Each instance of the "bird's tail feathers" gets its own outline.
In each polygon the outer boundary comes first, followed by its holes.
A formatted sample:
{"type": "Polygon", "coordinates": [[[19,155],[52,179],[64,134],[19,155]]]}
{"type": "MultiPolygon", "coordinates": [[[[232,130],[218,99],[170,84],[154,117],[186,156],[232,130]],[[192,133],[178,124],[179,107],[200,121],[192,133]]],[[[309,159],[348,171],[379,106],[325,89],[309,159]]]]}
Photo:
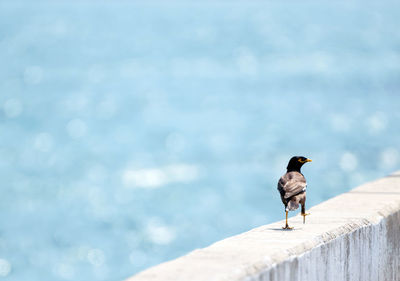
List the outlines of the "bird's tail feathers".
{"type": "Polygon", "coordinates": [[[294,201],[289,201],[288,206],[288,208],[290,211],[295,210],[299,207],[299,203],[294,201]]]}

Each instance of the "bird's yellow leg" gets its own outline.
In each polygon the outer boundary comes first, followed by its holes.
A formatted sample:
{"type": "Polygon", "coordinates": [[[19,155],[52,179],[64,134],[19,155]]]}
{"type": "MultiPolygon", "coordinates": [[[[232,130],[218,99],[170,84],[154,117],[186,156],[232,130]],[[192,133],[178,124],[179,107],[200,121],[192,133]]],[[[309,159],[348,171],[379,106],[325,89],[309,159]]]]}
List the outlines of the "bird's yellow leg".
{"type": "Polygon", "coordinates": [[[289,227],[288,222],[288,211],[286,211],[286,223],[285,227],[281,227],[284,229],[293,229],[293,227],[289,227]]]}
{"type": "Polygon", "coordinates": [[[301,214],[303,217],[303,224],[305,224],[305,217],[308,215],[310,215],[310,213],[306,213],[305,208],[305,206],[304,201],[301,206],[301,214]]]}
{"type": "Polygon", "coordinates": [[[305,217],[308,215],[310,215],[310,213],[304,213],[300,214],[303,216],[303,224],[305,224],[305,217]]]}

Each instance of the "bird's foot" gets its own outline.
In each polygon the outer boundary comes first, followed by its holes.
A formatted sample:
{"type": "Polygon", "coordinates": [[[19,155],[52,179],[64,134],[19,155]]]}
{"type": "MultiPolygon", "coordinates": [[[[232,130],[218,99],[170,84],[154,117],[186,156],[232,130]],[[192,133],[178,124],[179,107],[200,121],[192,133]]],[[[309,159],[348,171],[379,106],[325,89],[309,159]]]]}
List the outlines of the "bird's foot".
{"type": "Polygon", "coordinates": [[[289,230],[293,229],[293,227],[289,227],[289,225],[284,226],[286,227],[282,227],[282,229],[289,230]]]}

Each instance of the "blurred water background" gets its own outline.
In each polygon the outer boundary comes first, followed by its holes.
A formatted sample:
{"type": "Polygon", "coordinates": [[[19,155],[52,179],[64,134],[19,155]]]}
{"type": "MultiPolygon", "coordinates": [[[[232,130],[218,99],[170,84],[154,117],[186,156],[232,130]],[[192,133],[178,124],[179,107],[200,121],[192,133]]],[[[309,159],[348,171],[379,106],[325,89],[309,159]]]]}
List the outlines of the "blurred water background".
{"type": "Polygon", "coordinates": [[[184,2],[62,1],[0,1],[0,164],[1,186],[0,209],[0,276],[7,280],[121,280],[145,268],[176,257],[218,240],[283,218],[284,212],[276,187],[277,180],[285,171],[287,162],[292,155],[303,155],[314,160],[302,169],[308,180],[308,207],[400,168],[400,62],[399,3],[386,1],[374,2],[357,1],[245,2],[184,2]]]}

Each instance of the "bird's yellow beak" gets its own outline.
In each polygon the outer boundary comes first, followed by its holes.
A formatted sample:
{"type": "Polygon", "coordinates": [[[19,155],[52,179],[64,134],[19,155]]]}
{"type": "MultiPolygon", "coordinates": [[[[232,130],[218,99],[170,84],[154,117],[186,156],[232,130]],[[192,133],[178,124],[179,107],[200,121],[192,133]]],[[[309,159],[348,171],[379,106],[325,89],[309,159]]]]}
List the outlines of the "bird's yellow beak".
{"type": "Polygon", "coordinates": [[[299,162],[303,164],[307,162],[313,162],[311,161],[313,160],[309,159],[304,160],[298,159],[298,163],[299,162]]]}

